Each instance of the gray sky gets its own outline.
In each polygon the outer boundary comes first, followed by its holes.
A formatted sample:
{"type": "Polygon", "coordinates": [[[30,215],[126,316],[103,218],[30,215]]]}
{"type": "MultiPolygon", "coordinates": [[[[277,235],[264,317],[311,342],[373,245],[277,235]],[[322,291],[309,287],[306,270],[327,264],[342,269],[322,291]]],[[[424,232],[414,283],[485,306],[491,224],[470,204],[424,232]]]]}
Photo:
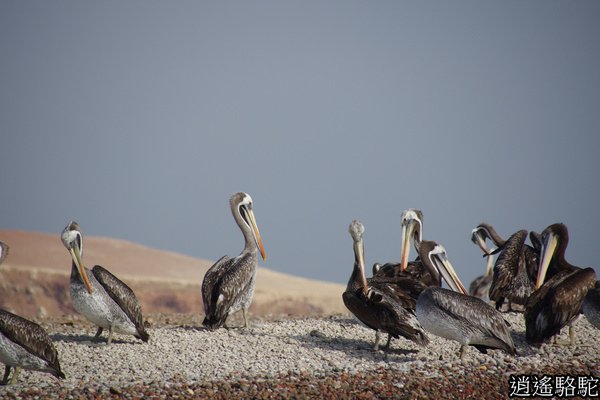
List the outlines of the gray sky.
{"type": "Polygon", "coordinates": [[[470,240],[470,230],[483,220],[492,224],[505,237],[521,228],[540,231],[553,222],[564,222],[572,235],[566,258],[578,266],[598,266],[595,236],[599,223],[600,77],[600,3],[592,1],[415,2],[313,1],[292,2],[16,1],[0,1],[0,227],[58,233],[70,219],[77,219],[85,234],[121,238],[158,248],[211,259],[240,253],[244,240],[229,212],[228,197],[236,191],[250,192],[267,254],[266,268],[345,284],[353,266],[352,242],[346,228],[354,217],[364,222],[366,262],[400,260],[400,213],[409,206],[424,211],[424,238],[441,242],[466,285],[484,270],[484,259],[470,240]]]}

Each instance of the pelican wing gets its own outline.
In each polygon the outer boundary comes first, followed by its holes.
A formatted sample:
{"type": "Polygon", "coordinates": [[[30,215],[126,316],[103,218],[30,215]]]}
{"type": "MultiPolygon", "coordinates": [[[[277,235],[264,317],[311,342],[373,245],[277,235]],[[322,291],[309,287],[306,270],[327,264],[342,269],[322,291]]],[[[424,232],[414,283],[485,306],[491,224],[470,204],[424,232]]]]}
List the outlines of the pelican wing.
{"type": "Polygon", "coordinates": [[[203,302],[205,313],[208,314],[211,303],[216,303],[216,297],[213,301],[213,293],[215,288],[225,272],[231,264],[232,260],[229,256],[225,255],[215,262],[206,272],[203,280],[201,289],[202,291],[203,302]]]}
{"type": "Polygon", "coordinates": [[[56,376],[63,378],[65,377],[61,370],[58,359],[58,354],[50,337],[42,327],[33,322],[4,310],[0,310],[0,332],[13,342],[24,348],[28,352],[46,361],[55,370],[56,376]]]}
{"type": "Polygon", "coordinates": [[[507,297],[505,292],[518,274],[520,268],[523,268],[524,258],[522,256],[523,248],[527,234],[527,230],[520,230],[511,236],[504,244],[501,252],[495,264],[493,278],[489,292],[489,296],[491,300],[497,301],[501,298],[507,297]]]}
{"type": "Polygon", "coordinates": [[[223,257],[208,270],[203,281],[203,300],[205,304],[206,324],[214,328],[221,326],[225,321],[231,308],[242,293],[246,292],[251,282],[256,262],[255,260],[256,254],[250,253],[245,253],[235,258],[231,259],[223,257]]]}
{"type": "Polygon", "coordinates": [[[577,268],[573,270],[564,270],[557,273],[541,287],[529,297],[527,304],[525,314],[527,341],[534,344],[540,344],[556,334],[574,318],[579,314],[584,299],[589,289],[593,288],[596,280],[596,275],[592,268],[583,269],[577,268]]]}
{"type": "Polygon", "coordinates": [[[482,300],[474,297],[465,295],[449,290],[441,288],[436,288],[432,292],[432,299],[437,307],[460,324],[474,331],[480,332],[483,336],[491,339],[495,339],[500,348],[510,353],[515,354],[515,347],[509,329],[509,324],[501,315],[498,311],[482,300]]]}
{"type": "Polygon", "coordinates": [[[145,330],[141,307],[132,289],[127,285],[103,267],[97,265],[92,268],[92,273],[108,294],[123,311],[130,320],[136,326],[140,339],[147,341],[149,337],[145,330]]]}

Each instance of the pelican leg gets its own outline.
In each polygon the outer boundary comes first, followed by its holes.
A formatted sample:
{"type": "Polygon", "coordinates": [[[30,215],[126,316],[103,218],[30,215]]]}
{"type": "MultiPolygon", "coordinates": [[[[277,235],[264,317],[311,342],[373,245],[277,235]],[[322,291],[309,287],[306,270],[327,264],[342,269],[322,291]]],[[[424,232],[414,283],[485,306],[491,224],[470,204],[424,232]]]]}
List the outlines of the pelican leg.
{"type": "Polygon", "coordinates": [[[389,333],[388,335],[388,339],[385,347],[386,350],[389,350],[391,342],[392,337],[389,333]]]}
{"type": "Polygon", "coordinates": [[[576,338],[575,337],[575,329],[573,325],[569,325],[569,345],[572,347],[574,347],[576,338]]]}
{"type": "Polygon", "coordinates": [[[467,345],[461,345],[459,352],[460,358],[462,360],[463,360],[467,352],[467,345]]]}
{"type": "Polygon", "coordinates": [[[250,326],[248,314],[248,309],[244,308],[242,310],[245,323],[245,328],[250,328],[250,326]]]}
{"type": "Polygon", "coordinates": [[[379,349],[380,334],[379,330],[376,330],[376,334],[375,343],[373,350],[376,351],[380,350],[379,349]]]}
{"type": "Polygon", "coordinates": [[[98,329],[94,337],[94,340],[98,341],[99,339],[100,341],[100,335],[102,334],[103,330],[103,328],[102,327],[98,327],[98,329]]]}
{"type": "Polygon", "coordinates": [[[113,326],[112,323],[109,327],[109,333],[108,338],[107,345],[110,345],[112,341],[113,330],[113,326]]]}
{"type": "Polygon", "coordinates": [[[11,379],[11,383],[9,384],[13,385],[17,382],[18,376],[20,372],[21,368],[17,366],[13,368],[15,369],[14,370],[13,375],[11,379]]]}
{"type": "Polygon", "coordinates": [[[4,376],[1,382],[0,381],[0,385],[7,385],[8,383],[8,378],[10,373],[10,369],[11,367],[7,365],[6,367],[5,365],[5,371],[4,376]]]}

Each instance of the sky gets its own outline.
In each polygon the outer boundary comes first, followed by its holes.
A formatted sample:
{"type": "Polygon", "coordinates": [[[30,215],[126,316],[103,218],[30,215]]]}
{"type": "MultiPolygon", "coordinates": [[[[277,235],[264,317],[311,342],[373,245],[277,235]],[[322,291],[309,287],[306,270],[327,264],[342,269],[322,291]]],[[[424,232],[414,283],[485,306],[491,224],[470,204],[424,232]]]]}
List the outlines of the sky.
{"type": "Polygon", "coordinates": [[[238,255],[244,240],[230,213],[228,198],[237,191],[250,193],[268,259],[259,265],[281,272],[346,284],[355,261],[348,226],[354,218],[363,221],[366,263],[400,261],[401,211],[415,206],[424,212],[423,238],[442,243],[465,285],[484,271],[485,261],[470,240],[471,230],[483,220],[493,225],[504,238],[520,229],[540,231],[554,222],[565,222],[571,235],[566,257],[573,265],[599,267],[595,237],[600,221],[600,44],[600,3],[595,1],[305,1],[3,1],[0,5],[0,228],[50,232],[57,236],[71,219],[78,221],[84,234],[124,239],[152,247],[215,260],[225,254],[238,255]]]}

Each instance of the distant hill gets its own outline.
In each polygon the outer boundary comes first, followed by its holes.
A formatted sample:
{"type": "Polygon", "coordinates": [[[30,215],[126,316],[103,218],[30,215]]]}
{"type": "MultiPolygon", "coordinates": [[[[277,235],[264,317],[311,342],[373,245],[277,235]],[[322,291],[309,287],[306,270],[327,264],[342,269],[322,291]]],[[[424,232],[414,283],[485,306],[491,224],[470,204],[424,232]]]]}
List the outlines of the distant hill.
{"type": "MultiPolygon", "coordinates": [[[[144,313],[162,312],[193,313],[203,313],[200,286],[204,275],[213,262],[186,256],[172,252],[158,250],[127,241],[100,237],[85,236],[83,261],[89,269],[98,264],[110,270],[133,289],[140,300],[144,313]]],[[[51,234],[11,230],[0,230],[0,239],[11,247],[8,257],[0,268],[0,308],[10,310],[27,317],[46,316],[58,316],[75,312],[71,305],[68,283],[71,269],[71,258],[61,242],[59,234],[51,234]]],[[[347,312],[341,300],[341,295],[344,289],[342,285],[301,278],[259,267],[254,302],[249,312],[261,315],[327,315],[347,312]]]]}

